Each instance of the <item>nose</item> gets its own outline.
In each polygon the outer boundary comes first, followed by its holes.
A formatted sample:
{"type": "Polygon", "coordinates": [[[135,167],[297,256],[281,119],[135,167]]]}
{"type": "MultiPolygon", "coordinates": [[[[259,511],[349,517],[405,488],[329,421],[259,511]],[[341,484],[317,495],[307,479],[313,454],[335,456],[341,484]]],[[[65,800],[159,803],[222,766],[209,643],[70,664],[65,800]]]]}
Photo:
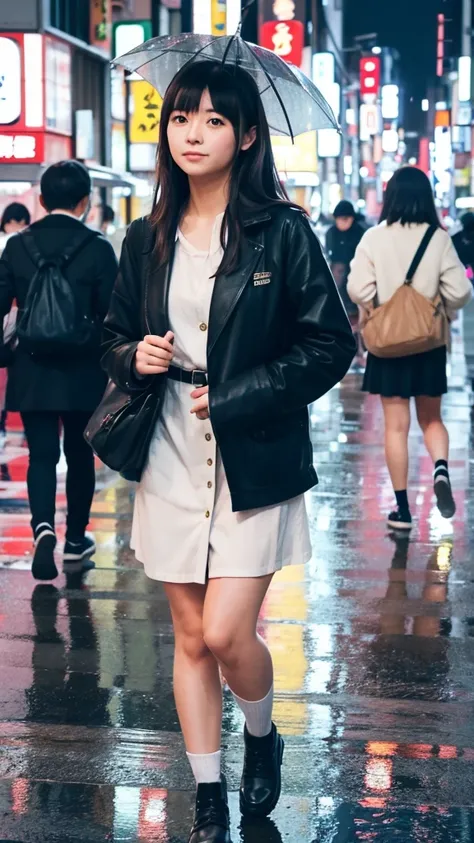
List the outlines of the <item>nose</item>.
{"type": "Polygon", "coordinates": [[[188,125],[187,142],[193,145],[202,144],[202,135],[201,122],[198,114],[190,116],[192,117],[189,120],[188,125]]]}

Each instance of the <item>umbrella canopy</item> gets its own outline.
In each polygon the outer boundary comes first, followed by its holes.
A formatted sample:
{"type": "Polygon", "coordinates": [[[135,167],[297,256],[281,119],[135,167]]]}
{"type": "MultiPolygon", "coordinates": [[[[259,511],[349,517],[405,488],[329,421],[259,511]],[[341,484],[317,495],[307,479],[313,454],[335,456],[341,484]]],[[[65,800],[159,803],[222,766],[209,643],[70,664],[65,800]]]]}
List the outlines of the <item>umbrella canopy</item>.
{"type": "Polygon", "coordinates": [[[178,35],[153,38],[121,56],[114,59],[113,63],[138,74],[151,83],[162,96],[177,73],[186,65],[195,61],[209,60],[221,62],[227,67],[239,66],[250,74],[257,83],[269,125],[271,134],[293,136],[315,129],[338,128],[338,123],[328,103],[310,79],[297,68],[289,64],[267,49],[248,43],[238,35],[217,37],[208,35],[182,33],[178,35]]]}

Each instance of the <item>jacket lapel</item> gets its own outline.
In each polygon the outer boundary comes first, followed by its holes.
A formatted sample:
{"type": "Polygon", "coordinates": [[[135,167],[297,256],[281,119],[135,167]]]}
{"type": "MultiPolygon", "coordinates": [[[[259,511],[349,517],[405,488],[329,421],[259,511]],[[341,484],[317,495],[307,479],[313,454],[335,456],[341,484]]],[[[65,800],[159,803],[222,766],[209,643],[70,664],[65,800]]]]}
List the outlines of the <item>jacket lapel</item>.
{"type": "Polygon", "coordinates": [[[207,353],[210,354],[237,304],[254,270],[263,249],[263,245],[245,237],[243,241],[240,264],[238,269],[229,275],[216,277],[214,287],[210,311],[207,353]]]}

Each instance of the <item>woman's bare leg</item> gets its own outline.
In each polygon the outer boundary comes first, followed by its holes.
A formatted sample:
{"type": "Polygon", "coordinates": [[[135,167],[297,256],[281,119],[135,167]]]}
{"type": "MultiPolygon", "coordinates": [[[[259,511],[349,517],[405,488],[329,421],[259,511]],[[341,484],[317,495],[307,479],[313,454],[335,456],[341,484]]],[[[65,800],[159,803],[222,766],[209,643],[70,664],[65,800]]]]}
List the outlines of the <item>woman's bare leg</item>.
{"type": "Polygon", "coordinates": [[[416,406],[418,421],[422,430],[426,447],[434,463],[440,460],[448,461],[449,453],[449,435],[447,429],[442,420],[441,415],[441,397],[418,396],[416,399],[416,406]]]}
{"type": "Polygon", "coordinates": [[[409,399],[381,397],[384,414],[385,424],[385,456],[393,487],[395,491],[407,489],[409,461],[408,452],[408,438],[410,426],[410,408],[409,399]]]}
{"type": "Polygon", "coordinates": [[[170,604],[175,635],[174,678],[174,692],[177,709],[184,740],[188,753],[199,754],[215,753],[220,750],[221,740],[222,706],[222,690],[217,661],[205,643],[203,637],[203,615],[206,592],[206,586],[197,584],[174,584],[166,583],[164,587],[170,604]]]}
{"type": "Polygon", "coordinates": [[[264,641],[257,633],[257,623],[260,610],[273,575],[256,578],[227,578],[211,579],[208,584],[204,605],[203,628],[204,641],[221,664],[225,678],[234,694],[248,701],[259,701],[268,693],[273,683],[273,666],[270,653],[264,641]]]}

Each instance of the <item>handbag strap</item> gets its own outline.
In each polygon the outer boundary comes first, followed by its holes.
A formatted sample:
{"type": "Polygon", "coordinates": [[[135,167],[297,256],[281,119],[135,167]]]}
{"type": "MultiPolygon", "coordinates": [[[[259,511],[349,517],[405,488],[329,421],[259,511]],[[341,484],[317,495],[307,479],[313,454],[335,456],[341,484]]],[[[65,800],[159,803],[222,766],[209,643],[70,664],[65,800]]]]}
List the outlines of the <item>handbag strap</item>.
{"type": "Polygon", "coordinates": [[[405,285],[411,285],[415,274],[424,255],[431,240],[437,229],[437,226],[431,225],[426,231],[423,237],[406,275],[405,285]]]}

